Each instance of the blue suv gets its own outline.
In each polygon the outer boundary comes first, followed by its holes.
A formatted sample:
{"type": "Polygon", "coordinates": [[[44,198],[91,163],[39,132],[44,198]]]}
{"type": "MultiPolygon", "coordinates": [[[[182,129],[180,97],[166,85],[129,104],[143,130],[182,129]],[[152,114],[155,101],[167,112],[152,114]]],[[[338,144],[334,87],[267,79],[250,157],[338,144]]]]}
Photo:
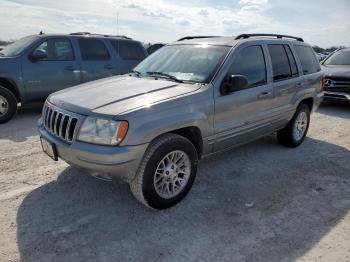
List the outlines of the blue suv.
{"type": "Polygon", "coordinates": [[[127,73],[147,56],[147,52],[141,43],[125,36],[113,36],[92,34],[83,32],[81,33],[74,33],[67,35],[50,35],[42,34],[29,36],[25,37],[6,47],[0,51],[0,123],[4,123],[10,120],[16,113],[18,104],[26,104],[36,102],[44,101],[49,94],[78,84],[98,79],[127,73]]]}

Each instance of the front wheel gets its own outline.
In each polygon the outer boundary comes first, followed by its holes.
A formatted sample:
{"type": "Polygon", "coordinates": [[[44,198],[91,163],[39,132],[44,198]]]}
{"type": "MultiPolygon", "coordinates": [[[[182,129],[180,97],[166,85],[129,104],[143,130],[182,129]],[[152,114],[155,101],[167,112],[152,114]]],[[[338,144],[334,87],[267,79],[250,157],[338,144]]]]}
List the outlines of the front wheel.
{"type": "Polygon", "coordinates": [[[196,149],[189,140],[176,134],[167,134],[158,138],[150,145],[145,154],[136,176],[130,183],[130,187],[133,194],[139,201],[149,207],[157,209],[164,209],[173,206],[182,200],[189,191],[194,181],[196,174],[198,157],[196,149]]]}
{"type": "Polygon", "coordinates": [[[298,107],[293,117],[290,121],[285,128],[277,132],[277,137],[280,144],[289,147],[293,148],[299,146],[303,141],[307,133],[309,127],[310,119],[310,111],[309,107],[305,104],[298,105],[298,107]]]}
{"type": "Polygon", "coordinates": [[[3,123],[8,122],[15,114],[17,110],[17,100],[15,96],[7,89],[1,86],[0,87],[0,124],[3,123]]]}

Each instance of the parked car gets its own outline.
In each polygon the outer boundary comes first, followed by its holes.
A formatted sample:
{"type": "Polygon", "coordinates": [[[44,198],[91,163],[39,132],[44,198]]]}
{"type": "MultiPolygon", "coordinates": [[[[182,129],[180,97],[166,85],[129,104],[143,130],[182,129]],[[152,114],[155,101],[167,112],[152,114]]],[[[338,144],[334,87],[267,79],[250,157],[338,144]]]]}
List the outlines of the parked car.
{"type": "Polygon", "coordinates": [[[325,100],[340,101],[346,102],[350,102],[350,48],[344,48],[336,51],[329,56],[326,60],[322,62],[322,69],[325,75],[324,80],[324,90],[325,88],[324,96],[325,100]]]}
{"type": "Polygon", "coordinates": [[[0,123],[6,122],[12,118],[16,112],[18,103],[26,104],[45,100],[48,95],[59,90],[82,83],[115,75],[123,74],[128,72],[147,56],[147,52],[140,42],[136,41],[124,36],[118,36],[98,35],[87,33],[73,33],[68,35],[48,35],[42,34],[25,37],[6,47],[0,53],[0,123]]]}
{"type": "Polygon", "coordinates": [[[316,55],[318,59],[320,62],[324,60],[327,56],[327,55],[320,53],[316,53],[316,55]]]}
{"type": "Polygon", "coordinates": [[[60,158],[71,164],[92,171],[93,175],[108,180],[121,178],[129,183],[132,192],[137,199],[147,206],[157,209],[167,208],[177,203],[188,193],[195,179],[198,161],[217,152],[229,149],[275,132],[281,144],[288,147],[296,147],[302,143],[307,133],[310,121],[310,112],[316,109],[322,100],[322,73],[316,57],[311,47],[300,38],[280,35],[252,34],[245,34],[235,37],[216,37],[208,38],[188,37],[164,47],[140,63],[130,75],[113,77],[85,84],[52,94],[47,98],[38,128],[44,152],[55,160],[60,158]]]}

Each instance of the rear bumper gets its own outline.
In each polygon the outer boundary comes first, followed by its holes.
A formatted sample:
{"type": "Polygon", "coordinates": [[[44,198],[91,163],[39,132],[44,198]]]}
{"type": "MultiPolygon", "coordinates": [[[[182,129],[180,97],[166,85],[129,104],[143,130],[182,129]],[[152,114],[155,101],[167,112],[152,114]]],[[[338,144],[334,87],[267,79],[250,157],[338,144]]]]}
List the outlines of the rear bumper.
{"type": "Polygon", "coordinates": [[[349,102],[350,102],[350,95],[349,93],[335,92],[325,91],[324,94],[324,100],[329,101],[349,102]]]}
{"type": "Polygon", "coordinates": [[[104,146],[75,141],[71,144],[67,144],[47,131],[40,122],[38,129],[40,136],[44,138],[55,145],[59,157],[69,164],[94,172],[108,174],[108,177],[112,179],[121,179],[128,182],[134,178],[143,156],[147,148],[148,144],[144,144],[135,146],[104,146]]]}

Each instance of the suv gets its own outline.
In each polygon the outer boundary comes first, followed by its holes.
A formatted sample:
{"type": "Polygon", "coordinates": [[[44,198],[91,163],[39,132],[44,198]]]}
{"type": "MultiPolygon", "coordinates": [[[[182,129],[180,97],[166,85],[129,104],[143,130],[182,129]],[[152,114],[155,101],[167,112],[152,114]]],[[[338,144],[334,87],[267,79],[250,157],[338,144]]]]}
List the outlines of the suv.
{"type": "Polygon", "coordinates": [[[8,122],[16,112],[18,103],[25,104],[35,102],[44,101],[48,95],[59,90],[96,79],[103,78],[128,72],[147,56],[147,52],[140,42],[136,41],[124,36],[118,36],[96,35],[88,33],[75,33],[68,35],[46,35],[42,34],[25,37],[6,47],[0,53],[0,123],[8,122]]]}
{"type": "Polygon", "coordinates": [[[295,147],[301,144],[308,130],[311,111],[316,109],[322,100],[322,72],[312,48],[301,39],[282,35],[252,34],[246,34],[236,37],[185,37],[174,43],[164,47],[144,60],[128,75],[114,77],[85,84],[50,95],[45,103],[38,128],[40,134],[43,151],[55,160],[61,158],[70,164],[90,170],[94,176],[108,180],[119,178],[128,182],[135,197],[148,207],[159,209],[167,208],[177,203],[188,193],[195,179],[198,161],[216,152],[223,151],[273,133],[277,131],[278,141],[284,146],[295,147]]]}
{"type": "Polygon", "coordinates": [[[328,56],[326,60],[322,62],[322,69],[325,75],[324,82],[324,90],[325,88],[324,96],[325,100],[341,101],[346,102],[350,102],[350,47],[345,49],[341,49],[336,51],[329,56],[328,56]]]}

